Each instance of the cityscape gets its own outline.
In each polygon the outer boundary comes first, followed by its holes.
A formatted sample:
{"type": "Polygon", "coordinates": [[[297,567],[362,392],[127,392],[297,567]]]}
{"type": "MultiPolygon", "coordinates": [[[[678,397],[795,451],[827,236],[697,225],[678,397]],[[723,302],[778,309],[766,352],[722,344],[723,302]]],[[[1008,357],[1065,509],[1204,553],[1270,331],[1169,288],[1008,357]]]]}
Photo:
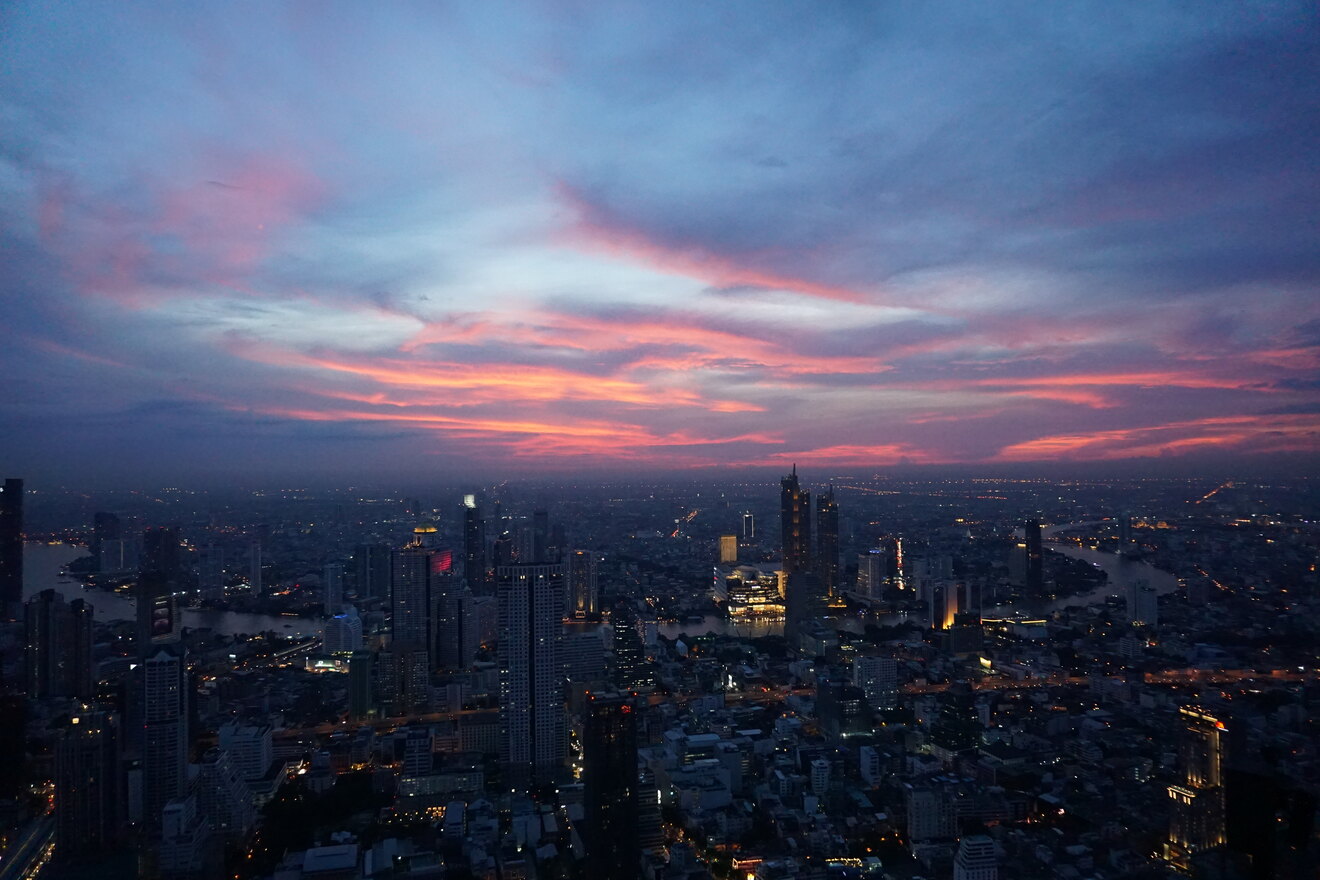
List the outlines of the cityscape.
{"type": "Polygon", "coordinates": [[[12,623],[4,631],[6,743],[4,876],[219,877],[699,878],[1313,876],[1317,867],[1315,710],[1320,693],[1315,479],[1269,482],[1152,478],[1076,481],[828,475],[792,470],[779,481],[461,486],[417,498],[343,491],[44,493],[9,478],[0,494],[0,583],[12,623]]]}
{"type": "Polygon", "coordinates": [[[1320,5],[1304,0],[970,2],[486,0],[123,2],[0,3],[0,880],[1320,880],[1320,5]]]}

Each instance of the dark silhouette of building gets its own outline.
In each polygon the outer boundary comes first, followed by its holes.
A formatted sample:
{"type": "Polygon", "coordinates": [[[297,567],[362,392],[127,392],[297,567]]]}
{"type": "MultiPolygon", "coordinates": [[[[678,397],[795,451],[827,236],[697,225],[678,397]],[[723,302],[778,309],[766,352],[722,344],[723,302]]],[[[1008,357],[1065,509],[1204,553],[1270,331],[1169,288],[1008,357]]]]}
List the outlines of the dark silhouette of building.
{"type": "Polygon", "coordinates": [[[485,531],[485,523],[474,497],[469,495],[465,497],[464,510],[464,577],[468,588],[478,595],[489,595],[485,531]]]}
{"type": "Polygon", "coordinates": [[[85,858],[113,850],[121,842],[126,819],[123,809],[126,799],[121,764],[122,739],[119,718],[115,713],[97,710],[73,715],[56,740],[54,749],[57,834],[57,852],[60,859],[85,858]]]}
{"type": "Polygon", "coordinates": [[[177,529],[172,527],[160,527],[144,529],[137,589],[136,610],[139,654],[145,654],[152,644],[177,641],[179,624],[176,594],[181,573],[180,543],[177,529]]]}
{"type": "Polygon", "coordinates": [[[588,854],[587,875],[602,880],[631,880],[639,875],[638,811],[637,794],[638,778],[636,705],[629,697],[591,695],[584,716],[582,745],[585,826],[584,841],[588,854]]]}
{"type": "Polygon", "coordinates": [[[389,593],[391,560],[389,546],[382,544],[360,544],[355,547],[353,559],[357,596],[362,600],[387,598],[389,593]]]}
{"type": "Polygon", "coordinates": [[[811,507],[810,492],[800,488],[795,464],[791,473],[782,479],[780,504],[782,563],[784,571],[789,574],[810,569],[812,565],[811,544],[811,507]]]}
{"type": "Polygon", "coordinates": [[[837,739],[845,735],[871,731],[871,713],[862,688],[854,685],[843,675],[823,673],[818,679],[816,708],[821,733],[829,739],[837,739]]]}
{"type": "Polygon", "coordinates": [[[24,622],[26,641],[26,666],[27,694],[34,699],[53,697],[73,697],[89,699],[95,694],[92,667],[93,625],[93,607],[80,598],[67,602],[55,590],[44,590],[25,604],[24,622]]]}
{"type": "Polygon", "coordinates": [[[435,614],[438,596],[435,583],[438,579],[434,571],[438,559],[437,552],[423,545],[416,539],[410,546],[393,551],[391,565],[391,651],[398,665],[399,707],[403,713],[421,711],[428,701],[430,673],[435,666],[435,641],[438,630],[435,614]]]}
{"type": "Polygon", "coordinates": [[[93,518],[93,537],[90,549],[98,570],[102,570],[101,562],[103,557],[103,548],[106,542],[122,540],[122,527],[119,519],[115,514],[106,512],[96,512],[93,518]]]}
{"type": "Polygon", "coordinates": [[[0,488],[0,617],[7,619],[17,619],[22,601],[23,583],[23,480],[10,478],[0,488]]]}
{"type": "Polygon", "coordinates": [[[4,760],[0,760],[0,801],[15,800],[25,790],[28,779],[29,763],[26,738],[27,704],[25,696],[7,682],[0,682],[0,718],[5,719],[0,725],[0,755],[4,755],[4,760]]]}
{"type": "Polygon", "coordinates": [[[821,582],[821,587],[829,596],[833,596],[839,587],[839,513],[832,486],[817,498],[815,517],[815,570],[821,582]]]}
{"type": "Polygon", "coordinates": [[[1029,596],[1040,596],[1044,594],[1043,553],[1043,545],[1041,524],[1035,519],[1027,521],[1024,528],[1025,542],[1025,583],[1026,591],[1029,596]]]}
{"type": "Polygon", "coordinates": [[[647,663],[644,642],[637,628],[637,617],[632,608],[625,603],[621,603],[614,608],[610,618],[614,634],[614,681],[617,686],[626,690],[649,687],[653,684],[651,666],[647,663]]]}

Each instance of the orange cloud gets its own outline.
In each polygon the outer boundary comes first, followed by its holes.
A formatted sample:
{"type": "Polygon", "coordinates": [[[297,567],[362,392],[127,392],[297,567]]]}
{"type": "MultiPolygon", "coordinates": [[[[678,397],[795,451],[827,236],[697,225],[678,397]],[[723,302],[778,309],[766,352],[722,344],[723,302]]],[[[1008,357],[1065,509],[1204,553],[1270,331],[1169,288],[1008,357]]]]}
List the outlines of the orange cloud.
{"type": "Polygon", "coordinates": [[[1315,450],[1320,432],[1320,415],[1289,415],[1285,416],[1242,416],[1209,418],[1134,428],[1113,429],[1083,433],[1052,435],[1011,445],[1002,449],[993,459],[999,461],[1079,460],[1108,460],[1175,455],[1210,449],[1232,450],[1252,454],[1315,450]]]}

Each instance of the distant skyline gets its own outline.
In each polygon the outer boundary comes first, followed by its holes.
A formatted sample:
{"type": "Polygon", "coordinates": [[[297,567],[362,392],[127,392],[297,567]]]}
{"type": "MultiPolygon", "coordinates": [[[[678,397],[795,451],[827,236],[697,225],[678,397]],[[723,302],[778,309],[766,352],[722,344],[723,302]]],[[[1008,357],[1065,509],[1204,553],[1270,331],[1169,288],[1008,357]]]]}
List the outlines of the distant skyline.
{"type": "Polygon", "coordinates": [[[1314,3],[1092,4],[229,4],[199,5],[74,3],[7,5],[0,17],[0,472],[40,485],[299,480],[369,485],[415,473],[424,482],[579,473],[637,474],[762,469],[822,474],[949,467],[969,471],[1301,471],[1320,462],[1320,15],[1314,3]]]}

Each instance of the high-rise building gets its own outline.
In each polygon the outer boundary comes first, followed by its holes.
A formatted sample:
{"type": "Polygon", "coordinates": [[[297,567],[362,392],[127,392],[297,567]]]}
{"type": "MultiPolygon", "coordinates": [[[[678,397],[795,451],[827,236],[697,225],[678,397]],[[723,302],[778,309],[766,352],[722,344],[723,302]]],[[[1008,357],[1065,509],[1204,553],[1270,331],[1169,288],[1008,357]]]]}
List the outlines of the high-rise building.
{"type": "Polygon", "coordinates": [[[390,548],[383,544],[360,544],[355,547],[353,558],[357,596],[362,600],[388,597],[390,582],[390,548]]]}
{"type": "Polygon", "coordinates": [[[333,655],[350,654],[362,648],[363,642],[363,623],[355,607],[349,604],[343,611],[328,618],[325,623],[323,643],[325,653],[333,655]]]}
{"type": "Polygon", "coordinates": [[[1170,825],[1164,855],[1176,868],[1188,869],[1192,855],[1226,843],[1224,784],[1224,754],[1227,744],[1228,725],[1224,719],[1198,706],[1183,706],[1178,713],[1182,727],[1179,739],[1179,759],[1182,775],[1181,783],[1168,786],[1170,825]]]}
{"type": "Polygon", "coordinates": [[[143,808],[144,825],[152,830],[160,826],[162,811],[167,803],[183,794],[187,777],[187,725],[188,713],[186,653],[180,645],[158,644],[151,647],[141,665],[142,732],[143,808]]]}
{"type": "Polygon", "coordinates": [[[218,733],[219,747],[227,753],[229,762],[240,777],[246,780],[260,779],[268,772],[274,759],[273,729],[267,724],[244,724],[234,721],[221,726],[218,733]]]}
{"type": "Polygon", "coordinates": [[[96,512],[93,517],[93,536],[90,548],[92,555],[96,561],[98,571],[106,571],[101,564],[106,543],[110,541],[119,541],[123,538],[120,520],[115,514],[106,512],[96,512]]]}
{"type": "Polygon", "coordinates": [[[799,570],[788,575],[785,586],[786,593],[785,600],[786,619],[785,626],[785,637],[789,639],[792,646],[796,647],[796,640],[805,622],[818,618],[824,614],[827,602],[826,592],[818,575],[812,570],[799,570]]]}
{"type": "Polygon", "coordinates": [[[213,747],[205,753],[197,767],[195,786],[198,810],[210,823],[215,832],[227,841],[242,841],[251,830],[256,820],[256,812],[248,785],[227,750],[213,747]]]}
{"type": "Polygon", "coordinates": [[[327,563],[323,568],[322,578],[323,586],[323,613],[327,615],[334,615],[340,612],[343,604],[344,582],[344,567],[342,563],[327,563]]]}
{"type": "Polygon", "coordinates": [[[464,495],[464,568],[463,575],[468,588],[476,594],[484,594],[488,592],[488,573],[485,532],[485,522],[482,516],[474,495],[464,495]]]}
{"type": "Polygon", "coordinates": [[[1129,622],[1135,626],[1145,626],[1154,627],[1158,625],[1158,597],[1156,591],[1143,579],[1134,579],[1128,583],[1126,599],[1129,622]]]}
{"type": "Polygon", "coordinates": [[[780,504],[782,564],[785,572],[790,575],[796,572],[808,570],[812,567],[811,542],[811,507],[810,492],[800,488],[795,464],[791,473],[782,479],[780,504]]]}
{"type": "Polygon", "coordinates": [[[87,711],[70,716],[68,726],[61,731],[54,745],[56,802],[57,846],[62,858],[91,856],[114,849],[121,839],[127,817],[122,813],[125,795],[120,763],[121,753],[120,722],[115,712],[87,711]]]}
{"type": "Polygon", "coordinates": [[[22,599],[23,587],[23,479],[8,478],[0,488],[0,619],[17,619],[22,599]]]}
{"type": "Polygon", "coordinates": [[[1025,583],[1026,591],[1029,596],[1041,596],[1044,592],[1043,557],[1043,545],[1042,530],[1039,521],[1033,519],[1026,522],[1024,527],[1025,545],[1025,583]]]}
{"type": "Polygon", "coordinates": [[[839,513],[832,485],[828,490],[817,498],[815,516],[815,570],[821,581],[821,586],[827,595],[833,596],[840,586],[838,581],[839,563],[839,513]]]}
{"type": "Polygon", "coordinates": [[[625,697],[591,695],[585,712],[582,742],[585,827],[583,837],[588,853],[587,875],[604,880],[631,880],[639,875],[638,765],[636,708],[632,699],[625,697]]]}
{"type": "Polygon", "coordinates": [[[567,747],[563,695],[562,669],[558,654],[563,604],[565,573],[562,564],[532,564],[505,565],[497,570],[497,590],[499,622],[498,657],[500,693],[501,759],[515,785],[550,780],[563,764],[567,747]]]}
{"type": "Polygon", "coordinates": [[[719,558],[720,564],[736,564],[738,560],[738,540],[736,535],[732,534],[724,534],[719,537],[719,558]]]}
{"type": "Polygon", "coordinates": [[[611,621],[614,632],[613,650],[614,656],[614,679],[617,686],[626,690],[649,687],[653,684],[651,665],[646,662],[645,645],[639,631],[636,614],[627,604],[619,604],[612,613],[611,621]]]}
{"type": "Polygon", "coordinates": [[[749,511],[742,514],[742,540],[749,543],[755,541],[756,533],[754,514],[749,511]]]}
{"type": "Polygon", "coordinates": [[[434,665],[435,637],[432,581],[436,552],[415,540],[410,546],[393,551],[391,570],[391,651],[398,667],[399,705],[404,713],[416,712],[424,708],[429,698],[429,678],[434,665]]]}
{"type": "Polygon", "coordinates": [[[377,713],[375,701],[375,683],[374,654],[367,650],[357,650],[351,656],[349,663],[349,717],[355,720],[362,720],[374,717],[377,713]]]}
{"type": "Polygon", "coordinates": [[[225,557],[224,548],[215,544],[206,544],[198,558],[198,596],[203,600],[216,601],[223,600],[225,593],[225,557]]]}
{"type": "Polygon", "coordinates": [[[574,550],[569,555],[569,599],[566,617],[577,620],[593,618],[599,614],[598,571],[598,562],[596,556],[588,550],[574,550]]]}
{"type": "Polygon", "coordinates": [[[92,666],[93,607],[80,598],[66,603],[62,596],[53,590],[46,590],[28,600],[25,606],[24,623],[26,638],[26,675],[28,696],[36,700],[52,696],[89,698],[94,694],[92,666]]]}
{"type": "Polygon", "coordinates": [[[177,641],[179,634],[179,620],[176,594],[181,576],[180,545],[177,528],[169,527],[144,529],[137,588],[136,611],[139,656],[145,655],[153,644],[177,641]]]}
{"type": "Polygon", "coordinates": [[[861,597],[874,600],[882,599],[889,569],[889,554],[884,548],[874,548],[858,555],[858,569],[856,585],[856,592],[861,597]]]}
{"type": "Polygon", "coordinates": [[[846,735],[871,731],[870,713],[862,689],[852,684],[842,677],[833,677],[822,672],[818,677],[816,706],[820,730],[827,738],[836,739],[846,735]]]}
{"type": "Polygon", "coordinates": [[[986,835],[970,835],[961,839],[954,861],[954,880],[998,880],[998,863],[993,841],[986,835]]]}
{"type": "Polygon", "coordinates": [[[853,662],[853,684],[861,688],[869,706],[874,709],[888,710],[896,708],[898,688],[897,673],[897,660],[889,657],[857,657],[853,662]]]}

